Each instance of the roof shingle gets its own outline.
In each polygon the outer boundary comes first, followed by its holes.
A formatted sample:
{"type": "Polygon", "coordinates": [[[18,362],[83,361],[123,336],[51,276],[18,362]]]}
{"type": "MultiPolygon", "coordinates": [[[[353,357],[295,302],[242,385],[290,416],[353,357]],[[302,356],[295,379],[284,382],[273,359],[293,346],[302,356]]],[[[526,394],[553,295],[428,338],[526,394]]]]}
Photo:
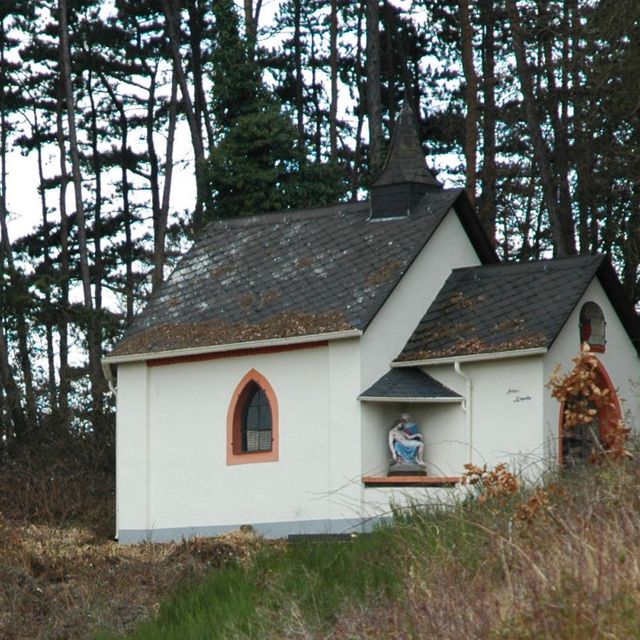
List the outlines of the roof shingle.
{"type": "Polygon", "coordinates": [[[577,256],[573,257],[524,263],[509,263],[457,269],[452,272],[396,361],[420,361],[438,358],[484,353],[500,352],[540,347],[549,347],[554,340],[603,262],[604,256],[577,256]]]}
{"type": "Polygon", "coordinates": [[[450,389],[431,376],[416,368],[396,368],[389,371],[374,384],[361,394],[360,398],[365,400],[377,398],[396,399],[434,399],[438,400],[447,399],[463,399],[460,395],[450,389]]]}
{"type": "Polygon", "coordinates": [[[343,204],[312,210],[277,213],[210,223],[204,234],[183,257],[172,274],[137,318],[111,355],[116,356],[284,337],[366,328],[402,276],[461,194],[460,190],[444,190],[427,194],[411,216],[385,221],[370,221],[368,202],[343,204]]]}

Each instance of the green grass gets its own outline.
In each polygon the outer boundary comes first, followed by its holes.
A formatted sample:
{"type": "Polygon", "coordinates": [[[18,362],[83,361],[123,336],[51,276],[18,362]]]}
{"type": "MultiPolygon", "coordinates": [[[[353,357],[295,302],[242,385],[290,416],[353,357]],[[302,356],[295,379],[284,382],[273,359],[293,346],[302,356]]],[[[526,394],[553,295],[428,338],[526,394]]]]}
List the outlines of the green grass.
{"type": "MultiPolygon", "coordinates": [[[[297,618],[304,619],[304,626],[318,628],[331,624],[346,602],[364,602],[373,595],[386,599],[396,599],[402,592],[402,575],[395,565],[399,539],[389,530],[382,529],[372,534],[354,536],[351,541],[293,542],[284,549],[263,548],[247,568],[239,565],[212,572],[203,582],[184,587],[161,606],[157,618],[140,626],[130,637],[137,640],[152,639],[214,640],[218,638],[268,638],[285,618],[294,626],[297,618]]],[[[103,633],[97,637],[103,639],[117,637],[103,633]]]]}

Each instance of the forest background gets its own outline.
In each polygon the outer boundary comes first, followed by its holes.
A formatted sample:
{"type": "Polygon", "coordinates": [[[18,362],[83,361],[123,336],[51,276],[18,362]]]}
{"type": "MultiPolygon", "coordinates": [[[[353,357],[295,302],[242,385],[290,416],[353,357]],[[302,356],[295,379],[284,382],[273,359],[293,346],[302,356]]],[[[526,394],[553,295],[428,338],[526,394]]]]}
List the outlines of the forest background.
{"type": "Polygon", "coordinates": [[[640,150],[640,4],[632,0],[278,0],[164,0],[1,0],[0,5],[0,462],[51,459],[52,451],[73,453],[87,469],[113,471],[114,404],[100,362],[148,297],[162,283],[178,255],[211,219],[360,198],[381,167],[396,117],[405,98],[414,106],[428,162],[450,186],[465,186],[501,258],[511,260],[600,252],[609,254],[631,299],[639,301],[640,150]],[[14,181],[16,151],[35,162],[35,204],[27,212],[8,209],[25,186],[14,181]],[[16,219],[28,217],[33,226],[27,234],[14,233],[16,219]],[[194,175],[192,189],[177,181],[179,170],[194,175]]]}

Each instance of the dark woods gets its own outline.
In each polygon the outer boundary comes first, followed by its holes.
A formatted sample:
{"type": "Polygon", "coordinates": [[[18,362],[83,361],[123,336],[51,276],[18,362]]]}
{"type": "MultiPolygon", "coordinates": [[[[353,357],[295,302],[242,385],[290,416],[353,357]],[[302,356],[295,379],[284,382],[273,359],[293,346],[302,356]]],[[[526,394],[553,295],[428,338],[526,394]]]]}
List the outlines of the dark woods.
{"type": "Polygon", "coordinates": [[[451,186],[464,184],[501,256],[506,259],[599,252],[610,253],[628,293],[638,300],[640,165],[639,141],[640,5],[634,1],[550,0],[415,0],[407,12],[390,0],[283,0],[273,21],[260,0],[117,0],[107,7],[97,0],[17,0],[0,2],[0,448],[6,461],[36,451],[83,451],[89,464],[108,469],[112,463],[113,404],[100,360],[153,289],[158,288],[178,251],[213,218],[363,197],[368,183],[381,166],[394,121],[405,97],[416,107],[428,162],[451,186]],[[18,180],[11,159],[27,153],[36,167],[37,185],[18,180]],[[172,204],[186,189],[176,178],[187,154],[192,159],[186,211],[172,204]],[[19,211],[19,193],[29,188],[38,195],[38,206],[19,211]],[[35,227],[22,237],[11,222],[16,213],[35,227]]]}

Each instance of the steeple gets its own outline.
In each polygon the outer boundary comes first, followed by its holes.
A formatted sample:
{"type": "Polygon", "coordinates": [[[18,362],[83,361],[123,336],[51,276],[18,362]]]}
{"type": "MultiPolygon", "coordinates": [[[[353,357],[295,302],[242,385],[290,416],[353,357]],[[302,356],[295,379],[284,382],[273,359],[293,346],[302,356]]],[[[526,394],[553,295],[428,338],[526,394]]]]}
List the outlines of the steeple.
{"type": "Polygon", "coordinates": [[[371,186],[371,219],[407,216],[427,191],[442,190],[442,185],[428,168],[425,161],[418,135],[416,119],[408,100],[405,99],[402,109],[395,125],[390,148],[385,164],[380,174],[371,186]]]}

